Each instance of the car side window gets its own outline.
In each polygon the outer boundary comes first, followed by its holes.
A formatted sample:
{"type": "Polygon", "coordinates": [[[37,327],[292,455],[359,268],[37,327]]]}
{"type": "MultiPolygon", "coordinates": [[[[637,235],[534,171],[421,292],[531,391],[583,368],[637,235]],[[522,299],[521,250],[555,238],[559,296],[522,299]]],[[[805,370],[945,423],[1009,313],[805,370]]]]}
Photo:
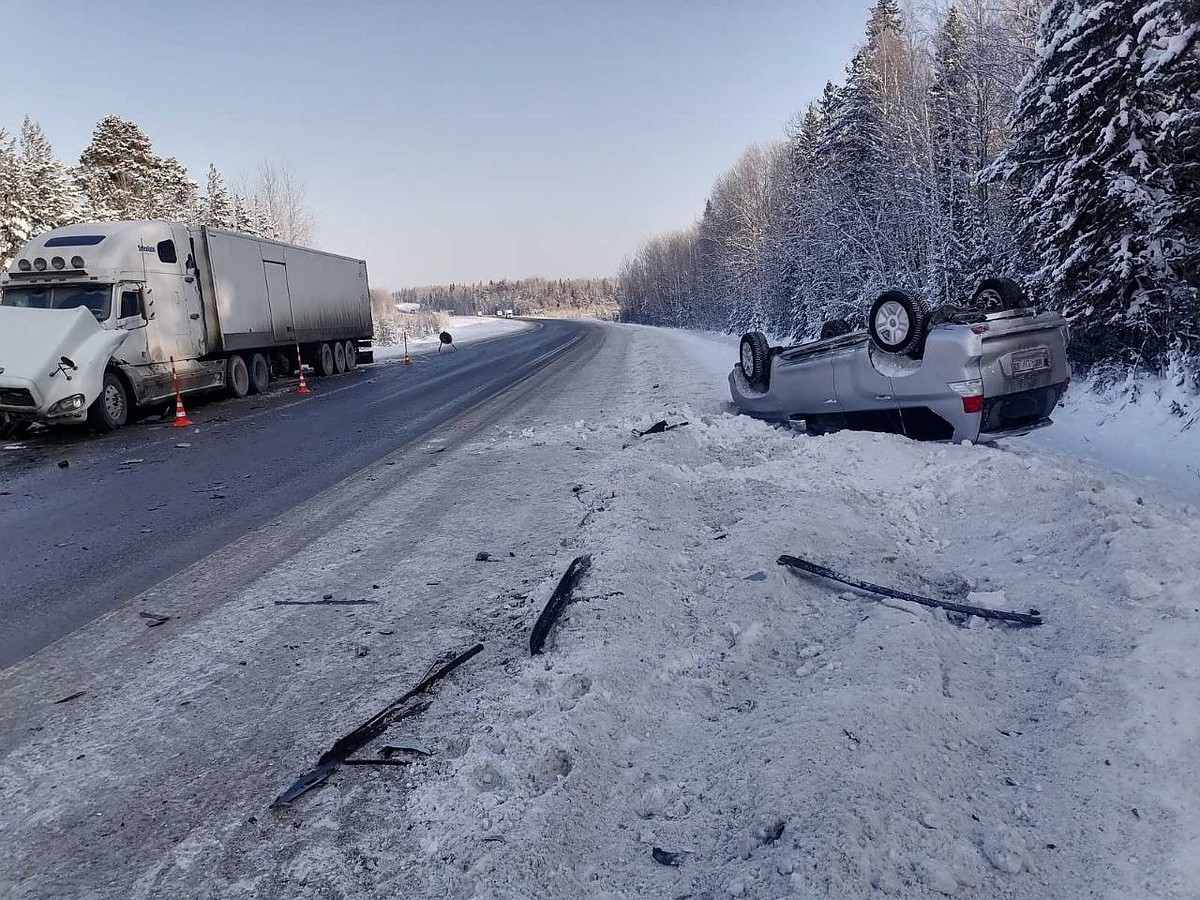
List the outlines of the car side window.
{"type": "Polygon", "coordinates": [[[119,318],[124,319],[141,315],[142,308],[140,292],[135,290],[122,291],[121,297],[119,318]]]}
{"type": "Polygon", "coordinates": [[[177,254],[175,245],[173,240],[165,240],[157,243],[157,254],[161,262],[166,263],[173,264],[177,262],[177,254]]]}

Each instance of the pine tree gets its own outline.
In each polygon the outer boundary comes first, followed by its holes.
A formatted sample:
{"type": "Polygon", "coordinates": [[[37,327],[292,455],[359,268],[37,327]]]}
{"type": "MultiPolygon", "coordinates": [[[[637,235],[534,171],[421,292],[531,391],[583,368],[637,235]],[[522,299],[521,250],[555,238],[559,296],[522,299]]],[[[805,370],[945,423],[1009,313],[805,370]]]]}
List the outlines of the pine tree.
{"type": "Polygon", "coordinates": [[[7,266],[22,246],[32,235],[32,215],[26,204],[26,192],[24,188],[24,173],[21,158],[17,151],[16,140],[0,127],[0,266],[7,266]]]}
{"type": "Polygon", "coordinates": [[[200,223],[220,228],[233,229],[237,227],[234,204],[223,179],[214,164],[210,164],[207,179],[207,190],[201,206],[200,223]]]}
{"type": "Polygon", "coordinates": [[[1014,142],[986,175],[1016,181],[1028,191],[1020,207],[1027,236],[1040,265],[1034,279],[1042,297],[1060,307],[1073,321],[1076,357],[1082,362],[1121,361],[1157,367],[1177,339],[1180,313],[1195,312],[1195,293],[1174,269],[1177,263],[1186,262],[1188,236],[1179,230],[1179,200],[1156,136],[1175,105],[1189,102],[1178,91],[1165,93],[1157,86],[1178,75],[1188,54],[1167,59],[1157,53],[1165,48],[1145,29],[1147,10],[1178,11],[1183,0],[1166,0],[1145,6],[1136,0],[1053,0],[1042,18],[1039,59],[1023,82],[1014,116],[1014,142]]]}
{"type": "Polygon", "coordinates": [[[150,184],[150,196],[148,206],[149,218],[177,221],[193,224],[199,219],[197,184],[190,179],[184,166],[174,157],[156,158],[150,184]]]}
{"type": "Polygon", "coordinates": [[[968,291],[968,282],[977,243],[972,184],[977,154],[972,152],[971,94],[967,66],[967,36],[964,23],[956,7],[950,6],[937,36],[929,100],[931,124],[933,195],[937,215],[930,232],[931,241],[929,254],[930,276],[927,280],[933,294],[943,301],[959,299],[968,291]]]}
{"type": "Polygon", "coordinates": [[[54,157],[50,143],[39,125],[26,116],[23,122],[20,142],[21,150],[20,159],[25,207],[29,210],[31,232],[35,235],[79,220],[82,203],[81,192],[65,166],[54,157]]]}
{"type": "Polygon", "coordinates": [[[137,124],[109,114],[98,123],[91,142],[81,155],[79,168],[93,216],[100,220],[153,218],[155,212],[158,160],[153,151],[150,140],[137,124]]]}

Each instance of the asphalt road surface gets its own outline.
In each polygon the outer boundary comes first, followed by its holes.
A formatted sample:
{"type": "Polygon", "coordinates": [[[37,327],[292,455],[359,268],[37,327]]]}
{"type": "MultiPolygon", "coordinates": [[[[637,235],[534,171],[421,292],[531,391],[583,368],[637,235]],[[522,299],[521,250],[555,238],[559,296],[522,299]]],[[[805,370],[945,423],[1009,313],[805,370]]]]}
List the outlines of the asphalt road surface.
{"type": "Polygon", "coordinates": [[[548,320],[526,332],[467,345],[458,351],[420,356],[413,365],[375,364],[345,375],[311,381],[312,395],[297,396],[294,382],[279,383],[260,397],[187,404],[195,429],[176,429],[156,419],[102,436],[78,432],[50,432],[22,441],[0,442],[0,668],[10,666],[257,527],[268,523],[340,480],[412,442],[466,410],[496,396],[561,356],[580,351],[591,326],[576,322],[548,320]]]}

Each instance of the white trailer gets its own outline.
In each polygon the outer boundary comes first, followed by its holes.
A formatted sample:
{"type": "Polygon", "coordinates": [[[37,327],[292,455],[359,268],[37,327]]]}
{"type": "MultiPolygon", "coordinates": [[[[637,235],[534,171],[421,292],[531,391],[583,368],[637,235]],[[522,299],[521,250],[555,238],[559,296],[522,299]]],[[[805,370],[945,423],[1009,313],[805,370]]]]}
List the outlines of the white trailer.
{"type": "Polygon", "coordinates": [[[363,261],[219,229],[159,221],[87,223],[56,229],[28,243],[0,278],[0,418],[11,432],[34,422],[54,423],[87,422],[104,431],[121,426],[141,409],[158,407],[173,396],[172,360],[183,393],[222,389],[237,397],[265,390],[271,378],[285,376],[298,369],[297,352],[317,375],[337,375],[370,358],[371,315],[366,266],[363,261]]]}

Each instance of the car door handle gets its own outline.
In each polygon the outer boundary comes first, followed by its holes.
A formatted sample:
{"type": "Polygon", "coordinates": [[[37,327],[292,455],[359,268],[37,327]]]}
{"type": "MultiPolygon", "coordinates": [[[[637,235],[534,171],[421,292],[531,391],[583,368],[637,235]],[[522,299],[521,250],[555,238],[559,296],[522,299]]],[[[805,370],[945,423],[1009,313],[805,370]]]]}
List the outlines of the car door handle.
{"type": "Polygon", "coordinates": [[[874,399],[881,401],[894,399],[892,395],[875,395],[874,399]]]}
{"type": "Polygon", "coordinates": [[[201,317],[198,313],[192,313],[194,314],[190,314],[189,318],[192,320],[197,320],[201,317]]]}
{"type": "Polygon", "coordinates": [[[836,404],[838,401],[835,399],[828,399],[822,402],[825,404],[836,404]]]}

